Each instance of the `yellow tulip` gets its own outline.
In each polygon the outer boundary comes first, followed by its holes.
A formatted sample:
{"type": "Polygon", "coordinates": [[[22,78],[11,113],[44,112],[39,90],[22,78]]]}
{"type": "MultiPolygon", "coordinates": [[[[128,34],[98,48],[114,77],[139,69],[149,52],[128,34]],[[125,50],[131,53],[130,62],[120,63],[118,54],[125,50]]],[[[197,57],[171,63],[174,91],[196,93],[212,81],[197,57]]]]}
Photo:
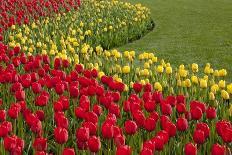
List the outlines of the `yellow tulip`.
{"type": "Polygon", "coordinates": [[[124,87],[124,91],[127,92],[129,89],[127,85],[125,83],[124,87]]]}
{"type": "Polygon", "coordinates": [[[194,63],[192,65],[192,71],[194,72],[198,72],[198,64],[194,63]]]}
{"type": "Polygon", "coordinates": [[[122,72],[125,74],[131,73],[130,72],[130,66],[125,66],[122,68],[122,72]]]}
{"type": "Polygon", "coordinates": [[[207,81],[204,79],[200,79],[200,87],[203,88],[207,88],[207,81]]]}
{"type": "Polygon", "coordinates": [[[228,100],[230,98],[228,92],[224,90],[222,90],[221,93],[221,97],[226,100],[228,100]]]}
{"type": "Polygon", "coordinates": [[[156,90],[161,91],[162,91],[162,86],[159,82],[155,82],[154,87],[156,90]]]}
{"type": "Polygon", "coordinates": [[[215,70],[213,74],[214,76],[218,77],[219,75],[219,71],[217,70],[215,70]]]}
{"type": "Polygon", "coordinates": [[[101,71],[101,72],[98,73],[98,77],[100,78],[105,75],[105,73],[101,71]]]}
{"type": "Polygon", "coordinates": [[[154,63],[158,61],[158,58],[156,57],[152,57],[152,60],[154,63]]]}
{"type": "Polygon", "coordinates": [[[164,66],[160,65],[156,68],[156,71],[159,73],[163,73],[164,68],[162,67],[164,66]]]}
{"type": "Polygon", "coordinates": [[[187,88],[191,87],[191,83],[190,79],[186,79],[185,82],[186,87],[189,87],[187,88]]]}
{"type": "Polygon", "coordinates": [[[147,69],[151,68],[150,67],[150,64],[147,62],[144,63],[144,68],[147,69]]]}
{"type": "Polygon", "coordinates": [[[209,95],[209,100],[213,101],[214,99],[215,101],[215,96],[213,92],[210,92],[209,95]]]}
{"type": "Polygon", "coordinates": [[[227,84],[227,89],[228,93],[232,94],[232,83],[228,85],[227,84]]]}
{"type": "Polygon", "coordinates": [[[197,84],[198,84],[198,77],[196,76],[192,76],[191,79],[192,83],[197,84]]]}
{"type": "Polygon", "coordinates": [[[223,69],[219,70],[219,76],[221,77],[225,77],[227,74],[227,70],[226,69],[223,69]]]}
{"type": "Polygon", "coordinates": [[[211,73],[211,69],[210,66],[206,66],[204,70],[205,75],[206,74],[210,74],[211,73]]]}
{"type": "Polygon", "coordinates": [[[145,80],[140,80],[140,82],[143,86],[144,85],[146,84],[145,80]]]}
{"type": "Polygon", "coordinates": [[[225,88],[226,82],[225,84],[225,80],[220,80],[218,84],[220,88],[225,88]]]}
{"type": "Polygon", "coordinates": [[[168,74],[172,74],[172,67],[168,66],[170,67],[166,67],[166,73],[168,74]]]}
{"type": "Polygon", "coordinates": [[[211,86],[211,93],[212,91],[215,95],[218,90],[219,90],[219,86],[216,84],[215,84],[211,86]]]}
{"type": "Polygon", "coordinates": [[[128,58],[130,55],[129,51],[124,51],[124,57],[128,58]]]}
{"type": "Polygon", "coordinates": [[[149,76],[149,70],[148,69],[144,69],[143,72],[144,77],[145,76],[149,76]]]}
{"type": "Polygon", "coordinates": [[[179,75],[182,77],[186,77],[188,73],[188,71],[184,69],[179,69],[179,75]]]}

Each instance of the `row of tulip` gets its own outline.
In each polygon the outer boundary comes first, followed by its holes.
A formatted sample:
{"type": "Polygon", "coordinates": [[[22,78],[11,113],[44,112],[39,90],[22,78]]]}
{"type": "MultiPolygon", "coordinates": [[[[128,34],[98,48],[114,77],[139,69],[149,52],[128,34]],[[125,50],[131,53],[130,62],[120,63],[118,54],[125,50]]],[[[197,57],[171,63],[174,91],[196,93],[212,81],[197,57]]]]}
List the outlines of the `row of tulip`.
{"type": "Polygon", "coordinates": [[[30,55],[38,53],[47,54],[61,57],[70,61],[75,61],[75,60],[79,53],[84,53],[88,51],[88,48],[100,45],[106,49],[124,44],[130,41],[137,39],[142,36],[153,27],[149,9],[140,5],[131,5],[133,4],[117,1],[108,1],[106,0],[102,1],[89,0],[83,1],[79,11],[73,10],[66,13],[58,13],[51,17],[48,16],[35,21],[27,25],[19,26],[12,25],[10,30],[4,32],[4,43],[7,43],[11,47],[20,46],[24,52],[30,55]]]}
{"type": "Polygon", "coordinates": [[[92,152],[102,154],[133,154],[131,153],[146,155],[158,152],[162,154],[213,154],[213,155],[230,153],[232,138],[231,112],[226,108],[226,104],[229,104],[229,99],[219,100],[218,107],[213,106],[207,98],[200,98],[203,101],[191,100],[191,94],[185,96],[183,91],[176,93],[163,89],[158,89],[149,82],[142,84],[138,82],[132,84],[132,87],[127,87],[123,82],[111,76],[104,75],[96,68],[84,68],[83,64],[70,65],[68,61],[57,58],[53,61],[48,55],[44,55],[26,56],[18,46],[12,49],[1,43],[0,48],[1,65],[0,70],[1,93],[0,120],[1,154],[5,154],[8,152],[12,154],[62,154],[66,155],[92,152]]]}

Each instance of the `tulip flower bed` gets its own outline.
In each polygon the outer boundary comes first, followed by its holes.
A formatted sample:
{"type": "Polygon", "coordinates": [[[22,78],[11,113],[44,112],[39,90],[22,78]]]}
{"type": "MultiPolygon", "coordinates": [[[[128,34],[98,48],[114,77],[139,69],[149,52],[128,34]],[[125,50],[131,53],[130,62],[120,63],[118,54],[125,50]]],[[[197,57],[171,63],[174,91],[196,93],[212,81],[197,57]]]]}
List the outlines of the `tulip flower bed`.
{"type": "Polygon", "coordinates": [[[84,1],[80,7],[80,1],[62,1],[58,3],[54,0],[49,1],[37,0],[30,2],[15,0],[15,3],[9,3],[1,2],[3,8],[10,8],[8,13],[0,15],[7,19],[17,14],[17,26],[11,19],[0,22],[4,30],[0,45],[0,155],[13,154],[17,155],[26,154],[46,155],[51,154],[64,155],[87,154],[111,154],[122,155],[139,154],[143,155],[162,154],[183,154],[188,155],[205,154],[220,155],[231,154],[232,142],[232,107],[231,102],[232,84],[224,80],[228,72],[224,69],[214,69],[210,64],[200,67],[196,64],[181,65],[175,68],[169,63],[157,58],[154,53],[145,52],[137,55],[135,51],[122,52],[115,50],[107,50],[108,48],[122,44],[140,37],[153,26],[148,9],[138,4],[134,5],[117,1],[84,1]],[[35,6],[31,8],[15,11],[16,4],[20,6],[35,6]],[[44,10],[37,13],[33,11],[44,6],[44,10]],[[19,23],[26,19],[24,26],[19,23]],[[33,14],[29,15],[32,9],[33,14]]]}
{"type": "MultiPolygon", "coordinates": [[[[159,152],[163,154],[197,154],[218,154],[229,153],[231,146],[232,136],[231,111],[227,111],[229,103],[229,98],[219,99],[218,107],[213,93],[208,97],[199,95],[199,101],[195,100],[190,100],[193,96],[197,97],[197,94],[190,94],[191,88],[180,91],[177,96],[165,89],[163,90],[155,84],[154,89],[151,83],[142,84],[137,82],[132,85],[132,88],[127,88],[127,85],[112,77],[104,75],[95,68],[88,68],[84,69],[83,65],[77,64],[73,66],[66,61],[58,58],[51,64],[49,56],[43,55],[27,56],[17,47],[11,50],[5,44],[0,44],[1,54],[1,72],[0,76],[1,88],[1,101],[0,120],[1,154],[5,154],[9,152],[12,154],[44,154],[48,153],[61,154],[75,154],[92,152],[102,154],[153,154],[159,152]]],[[[165,76],[157,77],[165,80],[165,76]]]]}

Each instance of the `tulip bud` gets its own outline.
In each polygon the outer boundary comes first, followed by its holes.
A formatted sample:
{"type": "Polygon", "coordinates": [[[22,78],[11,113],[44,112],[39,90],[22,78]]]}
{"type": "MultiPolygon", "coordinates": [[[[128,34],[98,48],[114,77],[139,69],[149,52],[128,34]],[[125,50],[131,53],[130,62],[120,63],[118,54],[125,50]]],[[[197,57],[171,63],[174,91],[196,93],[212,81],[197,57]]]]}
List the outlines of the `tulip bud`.
{"type": "Polygon", "coordinates": [[[185,151],[184,149],[185,155],[197,155],[197,149],[196,145],[195,145],[191,143],[187,143],[185,146],[185,151]]]}

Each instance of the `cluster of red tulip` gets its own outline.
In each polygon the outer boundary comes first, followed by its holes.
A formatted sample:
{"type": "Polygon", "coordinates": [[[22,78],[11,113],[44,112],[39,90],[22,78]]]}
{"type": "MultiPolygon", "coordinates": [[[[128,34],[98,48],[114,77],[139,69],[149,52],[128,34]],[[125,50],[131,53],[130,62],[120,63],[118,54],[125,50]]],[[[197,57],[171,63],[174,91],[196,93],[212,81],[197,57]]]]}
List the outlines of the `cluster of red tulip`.
{"type": "Polygon", "coordinates": [[[3,39],[1,35],[2,31],[12,26],[13,25],[17,25],[28,24],[30,20],[36,20],[40,18],[41,17],[48,17],[55,13],[60,13],[69,11],[72,9],[77,9],[80,5],[80,0],[67,0],[69,1],[63,0],[58,0],[60,1],[54,0],[0,0],[0,41],[4,40],[3,39]]]}
{"type": "Polygon", "coordinates": [[[81,153],[89,151],[94,153],[105,154],[129,155],[133,153],[144,155],[151,155],[157,152],[169,154],[183,154],[190,155],[203,154],[222,155],[230,152],[232,141],[232,124],[229,120],[225,120],[223,116],[216,115],[223,110],[212,107],[205,103],[197,101],[187,101],[186,97],[182,95],[172,95],[154,91],[151,84],[143,85],[139,83],[135,83],[129,92],[124,91],[125,85],[120,82],[114,81],[112,77],[105,75],[99,78],[97,69],[88,70],[81,65],[71,66],[67,60],[62,60],[57,58],[53,61],[46,55],[26,56],[18,46],[13,49],[9,49],[6,45],[0,42],[0,86],[1,90],[0,113],[0,154],[29,154],[45,155],[46,154],[58,154],[69,155],[81,153]]]}

